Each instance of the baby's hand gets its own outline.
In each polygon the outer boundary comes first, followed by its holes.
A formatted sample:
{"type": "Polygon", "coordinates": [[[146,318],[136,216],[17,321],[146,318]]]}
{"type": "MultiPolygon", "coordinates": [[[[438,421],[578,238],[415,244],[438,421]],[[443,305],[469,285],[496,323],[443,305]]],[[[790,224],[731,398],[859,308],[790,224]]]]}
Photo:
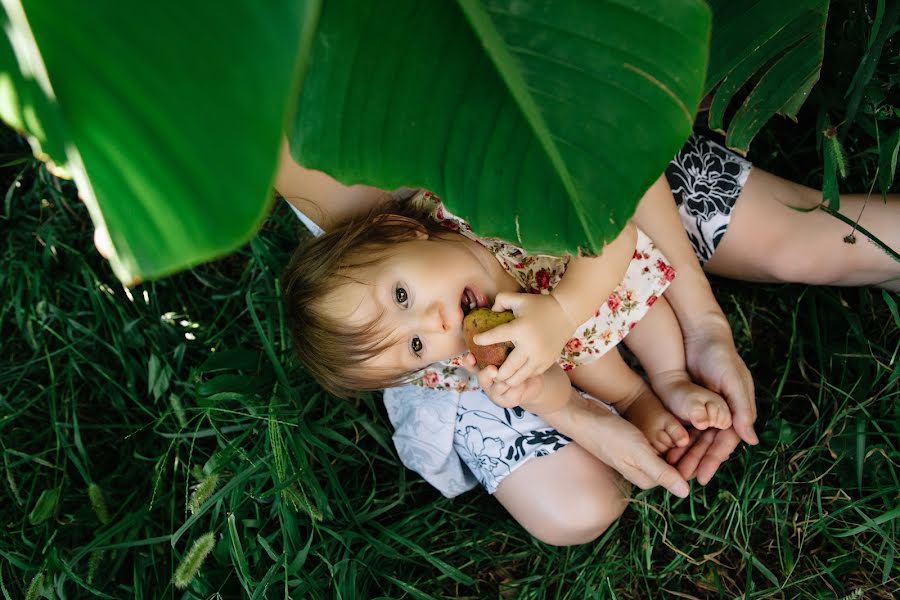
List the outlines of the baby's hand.
{"type": "Polygon", "coordinates": [[[497,379],[498,368],[490,365],[483,369],[478,369],[473,355],[469,352],[463,360],[463,366],[471,372],[475,374],[479,385],[490,399],[496,404],[505,408],[510,408],[522,406],[533,413],[537,407],[535,402],[541,395],[544,388],[543,375],[532,377],[517,385],[512,386],[497,379]]]}
{"type": "Polygon", "coordinates": [[[576,329],[576,325],[571,322],[553,295],[544,295],[521,293],[499,293],[491,310],[497,311],[512,310],[517,319],[475,336],[475,344],[486,345],[507,341],[512,342],[515,347],[498,371],[496,379],[515,387],[533,377],[541,374],[556,362],[561,351],[576,329]]]}

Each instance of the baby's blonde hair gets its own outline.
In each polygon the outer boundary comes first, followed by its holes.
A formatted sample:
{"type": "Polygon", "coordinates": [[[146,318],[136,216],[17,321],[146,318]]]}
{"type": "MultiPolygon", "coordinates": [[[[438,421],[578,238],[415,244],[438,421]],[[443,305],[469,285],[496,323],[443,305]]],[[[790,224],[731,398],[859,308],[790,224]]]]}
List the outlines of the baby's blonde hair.
{"type": "Polygon", "coordinates": [[[416,233],[424,231],[434,233],[447,231],[431,218],[428,206],[405,201],[390,201],[362,218],[350,222],[324,235],[303,243],[297,248],[283,274],[282,291],[287,320],[298,356],[310,374],[325,390],[339,397],[350,397],[361,391],[376,390],[403,384],[414,376],[416,372],[399,372],[377,371],[362,364],[386,350],[392,341],[379,327],[379,319],[357,326],[349,325],[330,311],[324,302],[331,294],[339,293],[342,286],[361,282],[360,273],[398,250],[402,242],[413,239],[416,233]]]}

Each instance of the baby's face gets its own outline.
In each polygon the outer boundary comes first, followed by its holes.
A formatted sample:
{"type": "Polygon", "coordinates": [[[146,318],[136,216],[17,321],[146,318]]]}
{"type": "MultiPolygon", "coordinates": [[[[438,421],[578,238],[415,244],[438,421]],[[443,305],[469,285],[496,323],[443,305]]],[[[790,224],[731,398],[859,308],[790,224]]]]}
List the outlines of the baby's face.
{"type": "Polygon", "coordinates": [[[462,355],[466,352],[462,329],[463,317],[474,307],[491,307],[498,290],[497,276],[510,279],[489,252],[480,245],[459,235],[437,238],[424,234],[418,239],[399,243],[390,251],[390,255],[371,266],[363,268],[354,276],[363,283],[351,283],[340,288],[328,301],[339,317],[356,326],[377,322],[377,329],[389,343],[388,349],[368,362],[372,368],[398,374],[414,371],[433,363],[462,355]]]}

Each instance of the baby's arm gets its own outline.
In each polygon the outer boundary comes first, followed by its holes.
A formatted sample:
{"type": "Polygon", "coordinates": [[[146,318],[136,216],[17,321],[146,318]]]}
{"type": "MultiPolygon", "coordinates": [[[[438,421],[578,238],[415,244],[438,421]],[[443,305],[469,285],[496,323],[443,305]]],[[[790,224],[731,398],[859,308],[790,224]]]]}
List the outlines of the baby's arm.
{"type": "Polygon", "coordinates": [[[692,382],[686,370],[683,339],[678,321],[668,302],[661,295],[623,341],[636,355],[647,374],[653,389],[668,409],[677,416],[691,423],[697,429],[717,428],[726,429],[731,426],[731,415],[728,406],[721,396],[692,382]]]}
{"type": "Polygon", "coordinates": [[[560,352],[580,324],[593,316],[598,307],[615,289],[622,280],[632,259],[637,237],[636,227],[629,223],[614,241],[605,246],[599,257],[572,257],[561,280],[549,295],[521,293],[501,293],[496,296],[493,311],[513,310],[516,320],[475,336],[474,342],[482,346],[511,340],[515,347],[500,369],[497,377],[512,386],[519,385],[529,378],[542,373],[557,361],[560,352]]]}
{"type": "Polygon", "coordinates": [[[657,397],[641,377],[626,364],[617,350],[612,349],[598,359],[586,364],[579,366],[568,372],[571,382],[587,393],[614,406],[617,410],[643,433],[654,448],[661,453],[675,447],[683,447],[689,443],[689,435],[676,417],[664,408],[657,397]]]}

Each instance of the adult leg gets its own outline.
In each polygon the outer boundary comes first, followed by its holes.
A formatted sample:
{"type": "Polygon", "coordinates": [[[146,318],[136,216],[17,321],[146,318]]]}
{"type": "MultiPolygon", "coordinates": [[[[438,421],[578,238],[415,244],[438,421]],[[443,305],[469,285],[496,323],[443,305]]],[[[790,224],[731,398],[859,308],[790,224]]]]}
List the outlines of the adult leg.
{"type": "MultiPolygon", "coordinates": [[[[900,292],[900,263],[858,231],[855,245],[844,242],[852,227],[820,209],[806,210],[820,205],[822,195],[819,191],[785,180],[755,167],[751,172],[734,207],[727,231],[704,269],[708,272],[737,279],[847,286],[876,285],[900,292]]],[[[854,221],[858,219],[860,225],[893,249],[900,250],[900,195],[889,195],[886,202],[876,193],[867,200],[864,194],[850,194],[841,196],[840,213],[854,221]]]]}
{"type": "Polygon", "coordinates": [[[550,455],[533,458],[505,477],[499,484],[494,496],[527,531],[545,543],[560,546],[588,543],[599,537],[623,512],[627,504],[631,486],[614,470],[573,442],[550,455]]]}

